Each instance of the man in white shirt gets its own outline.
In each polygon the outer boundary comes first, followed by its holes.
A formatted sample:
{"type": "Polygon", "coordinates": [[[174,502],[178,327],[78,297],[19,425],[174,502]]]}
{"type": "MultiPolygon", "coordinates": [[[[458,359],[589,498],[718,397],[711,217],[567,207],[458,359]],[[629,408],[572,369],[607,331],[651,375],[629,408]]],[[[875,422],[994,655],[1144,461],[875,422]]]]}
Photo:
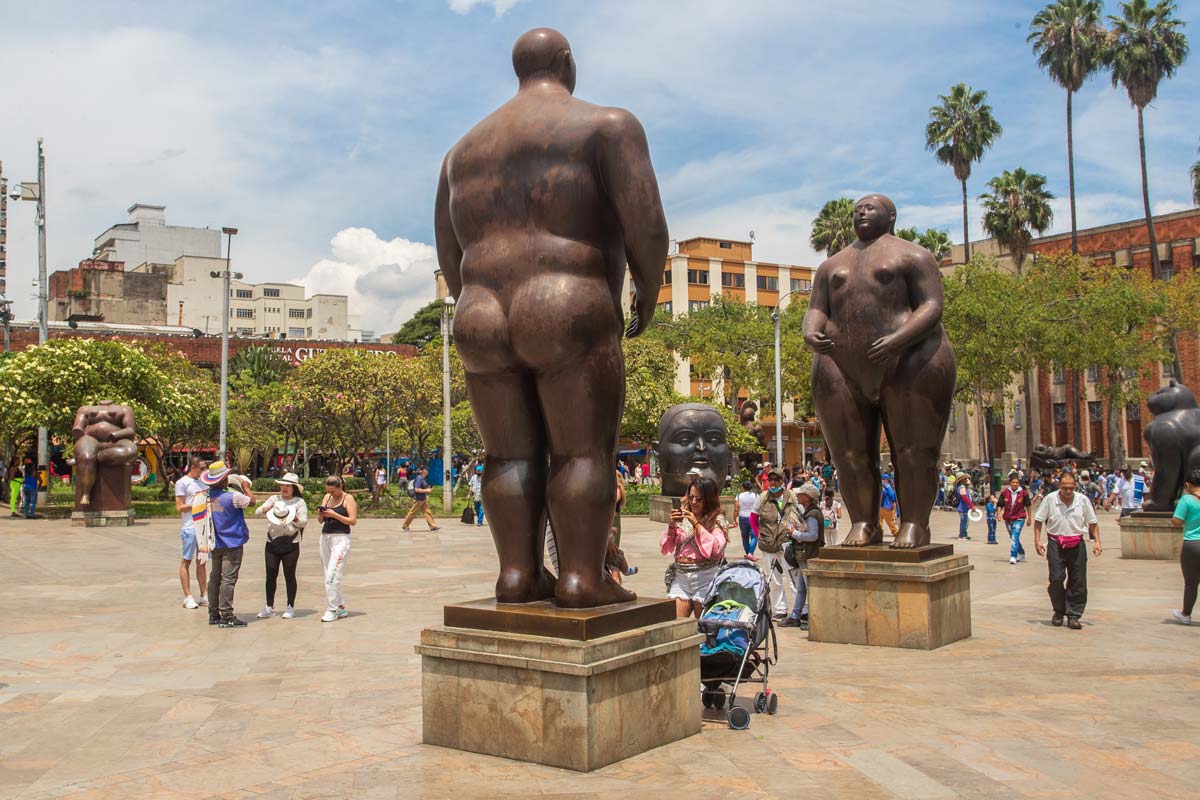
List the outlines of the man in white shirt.
{"type": "Polygon", "coordinates": [[[1120,517],[1127,517],[1133,513],[1142,511],[1143,505],[1143,499],[1147,489],[1146,481],[1143,475],[1139,473],[1135,475],[1127,468],[1123,468],[1120,472],[1112,498],[1119,503],[1120,517]]]}
{"type": "Polygon", "coordinates": [[[198,561],[196,565],[196,579],[201,594],[198,603],[190,591],[190,564],[196,557],[197,548],[192,509],[195,495],[206,491],[206,487],[199,481],[199,477],[207,466],[207,462],[202,458],[195,456],[190,458],[188,470],[175,484],[174,489],[176,510],[181,513],[181,533],[182,557],[179,569],[179,576],[184,596],[183,607],[193,610],[208,603],[205,593],[207,584],[207,573],[206,566],[198,561]]]}
{"type": "Polygon", "coordinates": [[[1094,541],[1093,553],[1099,558],[1102,552],[1097,518],[1090,500],[1076,491],[1076,482],[1073,473],[1064,472],[1059,482],[1059,488],[1045,497],[1034,515],[1034,541],[1037,554],[1047,556],[1049,568],[1049,584],[1048,589],[1054,612],[1051,623],[1061,627],[1065,615],[1069,629],[1082,629],[1080,621],[1087,600],[1086,569],[1087,558],[1084,537],[1089,535],[1094,541]],[[1047,533],[1047,542],[1044,546],[1040,537],[1044,525],[1047,533]]]}

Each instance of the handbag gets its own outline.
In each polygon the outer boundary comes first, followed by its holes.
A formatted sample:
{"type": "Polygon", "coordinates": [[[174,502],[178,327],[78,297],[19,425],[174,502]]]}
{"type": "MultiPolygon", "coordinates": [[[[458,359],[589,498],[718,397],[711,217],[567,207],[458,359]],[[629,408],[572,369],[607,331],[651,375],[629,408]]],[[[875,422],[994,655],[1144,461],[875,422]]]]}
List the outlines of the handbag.
{"type": "Polygon", "coordinates": [[[280,536],[268,539],[266,545],[268,550],[273,554],[281,556],[291,553],[296,544],[294,536],[280,536]]]}
{"type": "Polygon", "coordinates": [[[475,515],[474,508],[468,505],[464,510],[459,521],[465,524],[474,524],[475,520],[475,515]]]}
{"type": "Polygon", "coordinates": [[[669,591],[674,582],[677,571],[677,563],[673,560],[666,568],[664,575],[664,580],[665,588],[669,591]]]}

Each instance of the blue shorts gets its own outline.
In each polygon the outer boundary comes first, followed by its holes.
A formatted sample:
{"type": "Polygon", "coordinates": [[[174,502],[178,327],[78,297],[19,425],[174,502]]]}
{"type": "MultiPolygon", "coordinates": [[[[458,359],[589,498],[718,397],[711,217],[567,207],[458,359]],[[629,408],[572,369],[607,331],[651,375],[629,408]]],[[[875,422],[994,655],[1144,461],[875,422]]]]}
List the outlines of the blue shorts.
{"type": "Polygon", "coordinates": [[[188,561],[194,560],[196,554],[197,546],[195,532],[194,528],[181,528],[180,536],[182,548],[182,559],[188,561]]]}

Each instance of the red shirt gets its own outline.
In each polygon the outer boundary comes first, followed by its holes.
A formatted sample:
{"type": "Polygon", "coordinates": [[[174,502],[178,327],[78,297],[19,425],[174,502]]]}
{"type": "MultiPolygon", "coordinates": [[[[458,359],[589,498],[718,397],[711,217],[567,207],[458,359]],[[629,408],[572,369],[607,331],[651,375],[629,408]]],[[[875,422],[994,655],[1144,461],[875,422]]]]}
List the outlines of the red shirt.
{"type": "Polygon", "coordinates": [[[1026,502],[1028,498],[1028,494],[1024,488],[1020,488],[1014,493],[1010,487],[1006,487],[1001,493],[1000,501],[1003,508],[1002,519],[1006,522],[1011,522],[1020,519],[1026,519],[1027,515],[1026,502]]]}

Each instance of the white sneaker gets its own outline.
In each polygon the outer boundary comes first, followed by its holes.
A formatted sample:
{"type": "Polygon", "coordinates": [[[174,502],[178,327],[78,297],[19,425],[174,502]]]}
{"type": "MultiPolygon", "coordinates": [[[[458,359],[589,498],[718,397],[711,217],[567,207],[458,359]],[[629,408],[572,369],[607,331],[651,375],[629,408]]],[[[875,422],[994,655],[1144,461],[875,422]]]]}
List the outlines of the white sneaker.
{"type": "Polygon", "coordinates": [[[199,598],[198,602],[200,606],[207,606],[208,604],[207,595],[203,595],[199,598]]]}
{"type": "Polygon", "coordinates": [[[288,605],[282,615],[281,615],[283,619],[290,619],[294,618],[294,610],[292,606],[288,605]]]}
{"type": "Polygon", "coordinates": [[[1191,615],[1184,615],[1181,610],[1172,610],[1171,614],[1174,619],[1181,624],[1186,625],[1191,625],[1191,615]]]}
{"type": "Polygon", "coordinates": [[[1018,561],[1020,562],[1024,562],[1026,561],[1026,557],[1025,555],[1022,555],[1018,556],[1018,561]]]}
{"type": "Polygon", "coordinates": [[[274,615],[275,612],[271,606],[267,606],[257,614],[257,618],[262,619],[268,618],[274,615]]]}
{"type": "Polygon", "coordinates": [[[193,596],[189,595],[183,600],[183,607],[189,609],[195,609],[199,607],[199,606],[193,596]]]}
{"type": "Polygon", "coordinates": [[[337,611],[327,610],[320,620],[323,622],[331,622],[337,620],[339,616],[337,611]]]}
{"type": "Polygon", "coordinates": [[[1017,558],[1015,557],[1010,557],[1009,562],[1010,564],[1014,564],[1018,563],[1017,558]]]}

